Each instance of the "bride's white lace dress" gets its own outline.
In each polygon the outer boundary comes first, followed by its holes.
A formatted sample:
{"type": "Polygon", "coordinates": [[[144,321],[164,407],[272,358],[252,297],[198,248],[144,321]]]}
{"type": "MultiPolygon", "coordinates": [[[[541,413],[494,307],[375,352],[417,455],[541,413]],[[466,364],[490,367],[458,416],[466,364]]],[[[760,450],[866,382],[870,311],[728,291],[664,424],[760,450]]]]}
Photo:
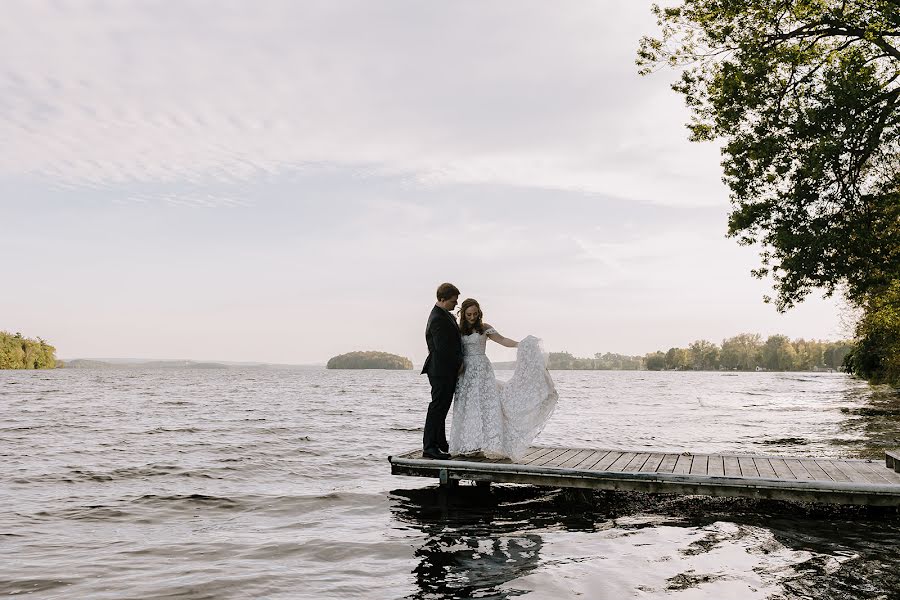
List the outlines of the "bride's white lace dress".
{"type": "Polygon", "coordinates": [[[453,415],[449,447],[450,454],[465,454],[481,452],[488,456],[520,458],[541,430],[556,406],[558,395],[548,372],[539,339],[529,335],[519,343],[515,368],[512,378],[506,382],[498,381],[485,351],[488,335],[498,332],[490,327],[483,335],[476,332],[462,338],[465,369],[458,381],[453,406],[453,415]]]}

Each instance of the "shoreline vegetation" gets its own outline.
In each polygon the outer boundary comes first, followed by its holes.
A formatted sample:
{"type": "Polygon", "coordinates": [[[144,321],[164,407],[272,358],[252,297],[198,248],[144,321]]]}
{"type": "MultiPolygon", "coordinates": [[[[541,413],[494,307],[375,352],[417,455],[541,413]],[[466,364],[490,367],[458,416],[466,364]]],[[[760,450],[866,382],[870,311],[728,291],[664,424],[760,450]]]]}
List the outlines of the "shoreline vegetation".
{"type": "MultiPolygon", "coordinates": [[[[726,233],[741,245],[759,247],[761,264],[750,272],[759,279],[772,279],[775,295],[763,298],[783,313],[801,302],[813,291],[841,295],[861,316],[855,326],[853,350],[842,363],[847,371],[871,382],[900,386],[900,170],[897,165],[897,147],[900,142],[900,11],[896,2],[720,2],[716,0],[685,0],[669,6],[652,5],[658,33],[642,37],[637,55],[639,74],[649,76],[663,69],[677,72],[672,89],[681,95],[692,116],[687,128],[691,142],[714,142],[721,150],[723,181],[730,190],[731,207],[726,233]]],[[[659,367],[663,359],[656,353],[651,362],[659,367]]]]}
{"type": "MultiPolygon", "coordinates": [[[[793,340],[783,335],[771,335],[764,342],[759,334],[743,333],[724,340],[721,346],[706,340],[697,340],[685,348],[673,347],[667,350],[632,356],[613,353],[597,353],[591,358],[574,356],[568,352],[549,352],[547,366],[548,370],[637,370],[660,371],[667,370],[688,371],[739,371],[824,372],[847,371],[847,362],[855,346],[852,341],[839,341],[835,342],[799,339],[793,340]]],[[[515,362],[501,362],[493,364],[496,369],[514,368],[515,362]]]]}
{"type": "Polygon", "coordinates": [[[697,340],[685,348],[671,348],[665,352],[659,351],[645,355],[644,359],[646,370],[720,370],[753,371],[832,371],[845,370],[847,358],[854,348],[853,342],[844,340],[834,342],[799,339],[792,340],[783,335],[771,335],[764,342],[759,334],[743,333],[724,340],[721,346],[705,340],[697,340]]]}
{"type": "Polygon", "coordinates": [[[380,351],[355,351],[330,358],[326,365],[326,369],[375,369],[398,370],[411,370],[413,367],[411,360],[405,357],[380,351]]]}
{"type": "Polygon", "coordinates": [[[18,331],[14,334],[4,331],[0,331],[0,369],[51,369],[56,368],[60,365],[55,356],[56,349],[40,337],[33,339],[24,337],[18,331]]]}

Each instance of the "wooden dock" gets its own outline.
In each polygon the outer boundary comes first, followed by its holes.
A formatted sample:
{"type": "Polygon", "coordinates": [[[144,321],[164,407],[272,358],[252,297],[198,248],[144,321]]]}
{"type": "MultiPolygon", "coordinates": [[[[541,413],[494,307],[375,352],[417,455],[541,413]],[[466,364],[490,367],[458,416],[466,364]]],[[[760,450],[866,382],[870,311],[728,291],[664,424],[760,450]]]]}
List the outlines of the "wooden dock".
{"type": "Polygon", "coordinates": [[[389,457],[392,474],[436,478],[443,484],[452,485],[461,480],[469,480],[479,483],[515,483],[541,486],[738,497],[824,503],[884,506],[900,506],[900,471],[900,455],[889,451],[884,461],[728,454],[675,453],[552,447],[531,447],[524,457],[516,462],[464,456],[443,460],[422,459],[420,449],[389,457]]]}

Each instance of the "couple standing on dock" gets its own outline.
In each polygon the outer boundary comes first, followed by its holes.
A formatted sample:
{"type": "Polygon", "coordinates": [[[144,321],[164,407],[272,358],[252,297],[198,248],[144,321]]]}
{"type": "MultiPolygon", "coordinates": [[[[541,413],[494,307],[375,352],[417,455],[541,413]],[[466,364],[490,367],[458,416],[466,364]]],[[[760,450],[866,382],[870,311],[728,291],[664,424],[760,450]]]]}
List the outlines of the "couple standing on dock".
{"type": "Polygon", "coordinates": [[[423,437],[423,458],[448,459],[453,454],[482,454],[489,457],[520,458],[543,427],[556,405],[558,394],[547,370],[539,339],[529,335],[518,343],[501,335],[494,328],[483,322],[483,314],[479,303],[471,298],[464,300],[460,309],[458,322],[451,312],[457,306],[460,292],[452,283],[442,283],[437,290],[437,301],[428,318],[425,335],[429,353],[422,370],[429,378],[432,399],[428,407],[423,437]],[[507,347],[517,347],[517,360],[512,378],[507,382],[498,381],[485,351],[488,339],[507,347]],[[453,418],[449,441],[447,437],[445,422],[452,403],[453,418]]]}

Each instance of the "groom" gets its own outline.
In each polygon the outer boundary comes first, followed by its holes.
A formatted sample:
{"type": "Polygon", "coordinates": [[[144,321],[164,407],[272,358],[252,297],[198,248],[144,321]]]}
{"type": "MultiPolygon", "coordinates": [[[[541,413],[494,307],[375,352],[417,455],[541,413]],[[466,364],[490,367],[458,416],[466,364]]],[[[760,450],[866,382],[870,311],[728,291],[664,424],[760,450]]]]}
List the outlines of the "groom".
{"type": "Polygon", "coordinates": [[[455,390],[458,376],[463,370],[462,340],[458,325],[450,312],[458,303],[459,290],[452,283],[442,283],[437,290],[437,301],[430,314],[427,322],[425,336],[429,354],[423,366],[422,373],[427,374],[431,387],[431,401],[428,407],[423,438],[423,457],[433,459],[449,459],[445,422],[455,390]]]}

